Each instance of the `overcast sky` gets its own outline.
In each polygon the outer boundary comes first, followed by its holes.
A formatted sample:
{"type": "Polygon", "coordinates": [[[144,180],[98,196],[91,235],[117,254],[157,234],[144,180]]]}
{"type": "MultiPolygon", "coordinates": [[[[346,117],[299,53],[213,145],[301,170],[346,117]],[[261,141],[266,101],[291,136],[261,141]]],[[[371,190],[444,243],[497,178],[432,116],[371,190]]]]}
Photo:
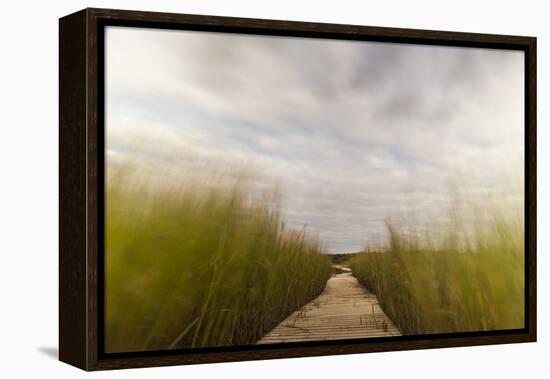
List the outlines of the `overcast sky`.
{"type": "Polygon", "coordinates": [[[361,250],[370,236],[385,235],[384,220],[410,215],[425,220],[438,220],[446,214],[452,190],[456,185],[465,198],[480,202],[495,194],[512,198],[520,196],[523,179],[523,64],[523,53],[514,51],[228,34],[115,27],[108,27],[106,37],[106,140],[108,166],[118,161],[148,166],[156,172],[188,172],[199,165],[245,167],[252,170],[258,186],[277,186],[282,195],[281,208],[288,225],[303,228],[320,236],[332,252],[361,250]]]}

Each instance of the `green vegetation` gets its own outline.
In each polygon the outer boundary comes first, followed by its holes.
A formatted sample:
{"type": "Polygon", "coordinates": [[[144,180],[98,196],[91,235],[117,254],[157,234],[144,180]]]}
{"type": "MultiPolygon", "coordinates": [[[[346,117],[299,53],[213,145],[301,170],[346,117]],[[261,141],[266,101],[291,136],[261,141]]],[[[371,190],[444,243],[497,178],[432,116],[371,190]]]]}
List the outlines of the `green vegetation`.
{"type": "Polygon", "coordinates": [[[264,198],[256,199],[247,192],[246,184],[237,181],[230,192],[208,185],[190,184],[181,188],[152,191],[150,186],[137,184],[126,178],[114,177],[109,179],[107,188],[106,227],[105,339],[107,352],[115,352],[253,344],[291,313],[320,294],[330,274],[330,261],[319,242],[305,235],[305,231],[287,230],[276,207],[264,198]]]}
{"type": "Polygon", "coordinates": [[[344,254],[330,254],[329,256],[333,264],[338,265],[346,265],[348,264],[350,259],[357,255],[357,253],[348,253],[344,254]]]}
{"type": "Polygon", "coordinates": [[[350,263],[353,273],[364,286],[376,294],[383,309],[403,334],[443,333],[448,332],[522,328],[524,324],[524,246],[523,221],[509,222],[499,215],[486,222],[476,222],[476,233],[468,233],[465,227],[454,226],[443,233],[440,238],[430,237],[420,239],[388,223],[389,239],[387,247],[363,253],[352,259],[350,263]]]}
{"type": "Polygon", "coordinates": [[[117,174],[108,179],[106,203],[105,339],[107,352],[118,352],[244,345],[253,344],[293,312],[314,299],[322,292],[331,273],[344,272],[330,265],[349,265],[358,281],[377,295],[382,308],[404,335],[521,328],[524,324],[524,235],[523,219],[512,221],[502,216],[481,217],[465,227],[452,216],[453,226],[439,232],[433,229],[420,236],[411,225],[388,224],[388,242],[363,253],[326,255],[322,244],[302,231],[285,228],[276,199],[253,191],[248,182],[237,179],[229,186],[227,177],[220,177],[218,184],[194,181],[178,187],[144,181],[117,174]]]}

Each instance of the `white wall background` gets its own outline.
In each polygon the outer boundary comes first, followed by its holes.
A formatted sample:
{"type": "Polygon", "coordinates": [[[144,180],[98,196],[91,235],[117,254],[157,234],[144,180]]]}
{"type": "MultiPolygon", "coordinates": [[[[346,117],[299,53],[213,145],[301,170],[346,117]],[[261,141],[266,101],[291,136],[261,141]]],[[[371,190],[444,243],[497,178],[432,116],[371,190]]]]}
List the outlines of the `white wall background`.
{"type": "Polygon", "coordinates": [[[2,3],[0,88],[2,92],[0,133],[0,231],[0,376],[5,378],[34,377],[68,378],[81,376],[84,372],[56,361],[57,338],[58,158],[58,85],[58,18],[87,6],[323,22],[538,36],[538,205],[539,343],[524,344],[310,358],[118,371],[90,374],[96,377],[127,378],[261,377],[268,378],[304,377],[333,378],[348,374],[352,377],[409,377],[436,378],[493,377],[497,378],[540,377],[550,374],[549,355],[549,301],[543,301],[549,290],[547,250],[550,244],[548,234],[550,207],[544,197],[550,181],[550,174],[545,169],[550,158],[549,134],[545,127],[549,114],[544,105],[549,103],[550,31],[545,3],[541,1],[413,1],[324,1],[166,0],[146,1],[142,0],[80,1],[59,0],[54,2],[11,1],[2,3]]]}

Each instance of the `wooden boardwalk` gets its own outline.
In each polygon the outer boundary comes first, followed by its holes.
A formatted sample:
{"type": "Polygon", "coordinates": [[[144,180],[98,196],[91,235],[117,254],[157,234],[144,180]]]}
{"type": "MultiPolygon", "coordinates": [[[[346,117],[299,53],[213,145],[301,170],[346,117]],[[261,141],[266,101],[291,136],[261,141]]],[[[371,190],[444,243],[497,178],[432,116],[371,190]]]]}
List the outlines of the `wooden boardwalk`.
{"type": "Polygon", "coordinates": [[[346,267],[338,267],[342,270],[347,272],[333,275],[328,281],[325,289],[321,295],[291,315],[260,340],[258,344],[331,340],[393,336],[397,336],[401,333],[379,306],[376,296],[371,293],[361,286],[357,280],[346,267]]]}

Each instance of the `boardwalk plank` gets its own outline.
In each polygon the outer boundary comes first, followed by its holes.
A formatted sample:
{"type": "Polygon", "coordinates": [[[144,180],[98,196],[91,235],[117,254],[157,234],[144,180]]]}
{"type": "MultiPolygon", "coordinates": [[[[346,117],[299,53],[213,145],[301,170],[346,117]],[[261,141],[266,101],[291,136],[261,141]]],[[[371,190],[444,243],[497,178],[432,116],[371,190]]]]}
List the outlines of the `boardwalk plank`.
{"type": "Polygon", "coordinates": [[[325,289],[321,295],[291,315],[260,340],[257,344],[297,342],[327,340],[397,336],[401,333],[379,306],[376,296],[360,285],[350,272],[333,275],[328,281],[325,289]]]}

